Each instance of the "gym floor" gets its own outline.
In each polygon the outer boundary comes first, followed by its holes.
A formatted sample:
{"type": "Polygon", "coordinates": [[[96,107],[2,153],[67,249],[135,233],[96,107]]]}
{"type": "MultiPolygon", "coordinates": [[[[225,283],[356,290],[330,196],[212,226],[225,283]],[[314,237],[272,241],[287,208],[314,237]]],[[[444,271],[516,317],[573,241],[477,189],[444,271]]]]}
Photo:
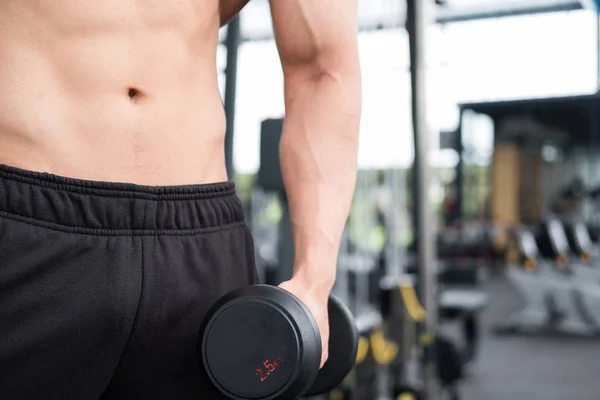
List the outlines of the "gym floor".
{"type": "Polygon", "coordinates": [[[497,337],[490,332],[494,322],[520,308],[520,298],[500,273],[493,275],[485,285],[491,297],[491,304],[482,315],[482,345],[478,359],[468,371],[469,375],[462,391],[464,400],[561,400],[565,399],[582,400],[598,400],[600,396],[600,339],[578,339],[570,337],[512,336],[497,337]]]}

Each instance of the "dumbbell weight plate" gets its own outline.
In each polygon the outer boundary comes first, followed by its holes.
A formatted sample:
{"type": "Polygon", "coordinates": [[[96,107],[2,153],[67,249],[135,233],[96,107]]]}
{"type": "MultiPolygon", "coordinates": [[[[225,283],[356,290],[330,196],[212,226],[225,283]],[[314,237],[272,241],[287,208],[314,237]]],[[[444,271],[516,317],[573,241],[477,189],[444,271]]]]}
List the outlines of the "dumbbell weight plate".
{"type": "Polygon", "coordinates": [[[236,400],[295,400],[308,389],[315,379],[318,370],[321,354],[321,345],[317,325],[312,315],[302,303],[291,294],[277,287],[265,285],[254,285],[237,290],[221,298],[211,309],[201,331],[198,350],[201,364],[207,377],[224,398],[236,400]]]}
{"type": "Polygon", "coordinates": [[[330,296],[328,306],[330,333],[328,360],[319,372],[315,381],[309,390],[306,394],[308,396],[313,396],[328,392],[334,389],[347,376],[354,366],[356,361],[358,351],[359,333],[354,319],[351,313],[348,309],[339,299],[334,296],[330,296]]]}

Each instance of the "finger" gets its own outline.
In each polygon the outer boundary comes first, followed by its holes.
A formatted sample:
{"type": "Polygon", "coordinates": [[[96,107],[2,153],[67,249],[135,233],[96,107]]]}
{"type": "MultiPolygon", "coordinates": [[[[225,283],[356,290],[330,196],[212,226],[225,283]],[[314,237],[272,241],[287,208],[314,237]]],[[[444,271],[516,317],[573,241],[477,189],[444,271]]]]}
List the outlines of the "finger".
{"type": "Polygon", "coordinates": [[[322,356],[320,366],[320,368],[322,368],[326,362],[328,358],[328,350],[326,347],[322,349],[322,356]]]}

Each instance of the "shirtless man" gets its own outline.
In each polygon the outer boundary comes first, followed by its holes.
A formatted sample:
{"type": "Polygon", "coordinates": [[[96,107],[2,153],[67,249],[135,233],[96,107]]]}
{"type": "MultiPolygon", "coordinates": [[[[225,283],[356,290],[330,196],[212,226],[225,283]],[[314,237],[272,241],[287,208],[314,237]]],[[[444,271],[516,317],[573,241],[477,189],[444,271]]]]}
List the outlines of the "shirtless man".
{"type": "MultiPolygon", "coordinates": [[[[235,16],[248,0],[0,0],[0,398],[4,400],[213,399],[207,385],[201,378],[195,352],[197,330],[207,309],[225,292],[256,282],[252,239],[232,183],[227,181],[224,159],[225,119],[217,84],[216,55],[219,28],[235,16]]],[[[336,255],[354,189],[361,101],[357,38],[357,0],[271,0],[272,19],[285,78],[286,121],[281,146],[281,161],[291,208],[296,250],[294,276],[282,285],[302,299],[316,316],[325,344],[328,338],[326,303],[335,278],[336,255]]]]}

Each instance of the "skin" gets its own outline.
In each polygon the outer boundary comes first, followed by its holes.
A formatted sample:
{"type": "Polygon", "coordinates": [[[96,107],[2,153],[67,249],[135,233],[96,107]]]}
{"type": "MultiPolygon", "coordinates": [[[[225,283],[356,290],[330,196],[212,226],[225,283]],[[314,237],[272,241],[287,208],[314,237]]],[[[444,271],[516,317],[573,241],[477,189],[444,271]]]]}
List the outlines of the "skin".
{"type": "MultiPolygon", "coordinates": [[[[248,0],[174,0],[105,0],[97,3],[77,0],[0,0],[0,163],[26,169],[82,179],[156,185],[202,184],[227,180],[224,155],[225,118],[217,83],[216,54],[219,27],[230,21],[248,0]]],[[[357,0],[274,0],[270,1],[276,41],[284,73],[286,117],[280,149],[282,169],[290,203],[296,253],[293,279],[280,285],[303,299],[318,321],[324,345],[322,362],[326,361],[329,330],[327,319],[327,299],[335,279],[336,259],[355,184],[361,102],[360,73],[357,44],[357,0]]]]}

